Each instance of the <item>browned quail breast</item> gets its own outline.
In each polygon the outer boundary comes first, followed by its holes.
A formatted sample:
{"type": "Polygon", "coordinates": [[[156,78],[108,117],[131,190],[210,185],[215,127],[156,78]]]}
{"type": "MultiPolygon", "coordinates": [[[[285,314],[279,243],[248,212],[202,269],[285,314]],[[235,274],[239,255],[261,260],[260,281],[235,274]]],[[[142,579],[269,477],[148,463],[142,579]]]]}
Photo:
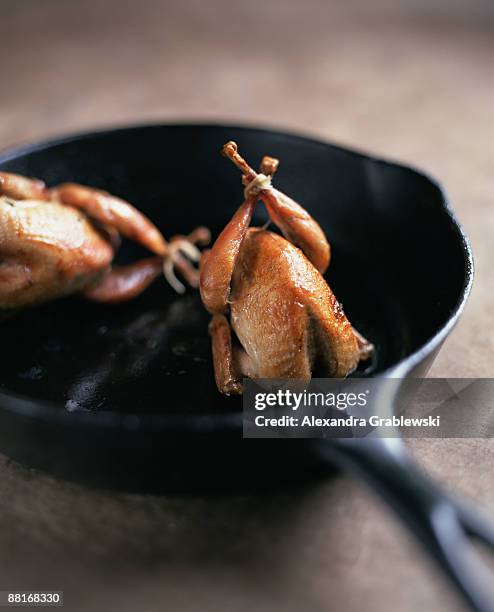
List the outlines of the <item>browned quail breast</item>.
{"type": "Polygon", "coordinates": [[[293,378],[310,379],[312,371],[318,362],[325,364],[325,376],[343,377],[356,368],[360,358],[360,351],[352,328],[343,311],[325,280],[300,250],[280,236],[268,231],[250,229],[246,234],[232,278],[231,307],[231,324],[242,346],[250,358],[256,376],[262,378],[293,378]]]}
{"type": "Polygon", "coordinates": [[[93,283],[110,265],[113,258],[113,249],[108,240],[81,211],[57,202],[30,200],[16,200],[6,197],[0,197],[0,309],[11,309],[42,302],[79,291],[93,283]]]}

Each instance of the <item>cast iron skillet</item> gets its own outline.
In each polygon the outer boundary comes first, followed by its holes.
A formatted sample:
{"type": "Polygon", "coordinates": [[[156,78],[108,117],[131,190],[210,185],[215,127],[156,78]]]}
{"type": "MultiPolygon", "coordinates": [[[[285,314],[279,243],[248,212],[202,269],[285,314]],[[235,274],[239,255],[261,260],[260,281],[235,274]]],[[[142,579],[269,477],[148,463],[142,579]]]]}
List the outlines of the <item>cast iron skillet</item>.
{"type": "MultiPolygon", "coordinates": [[[[494,530],[472,510],[452,499],[415,468],[398,439],[340,440],[333,443],[307,440],[242,440],[240,399],[222,397],[215,389],[207,330],[208,317],[194,292],[179,297],[161,281],[134,303],[103,307],[75,297],[27,311],[2,324],[2,366],[0,374],[0,449],[25,464],[92,485],[150,491],[229,490],[234,487],[278,485],[322,473],[330,463],[352,469],[378,490],[428,548],[476,610],[493,610],[494,601],[487,592],[483,568],[475,556],[468,537],[474,535],[494,544],[494,530]]],[[[265,153],[281,159],[276,185],[302,203],[320,223],[331,241],[334,257],[327,277],[353,324],[378,347],[375,360],[356,375],[403,377],[423,375],[462,311],[472,283],[472,254],[440,186],[416,170],[303,137],[268,130],[210,125],[148,125],[79,135],[9,151],[0,156],[1,169],[43,178],[50,186],[69,179],[106,189],[133,202],[156,222],[167,237],[204,223],[217,235],[241,201],[240,175],[219,153],[222,143],[236,139],[244,156],[255,165],[265,153]]],[[[142,254],[134,245],[125,244],[118,257],[123,262],[142,254]]]]}

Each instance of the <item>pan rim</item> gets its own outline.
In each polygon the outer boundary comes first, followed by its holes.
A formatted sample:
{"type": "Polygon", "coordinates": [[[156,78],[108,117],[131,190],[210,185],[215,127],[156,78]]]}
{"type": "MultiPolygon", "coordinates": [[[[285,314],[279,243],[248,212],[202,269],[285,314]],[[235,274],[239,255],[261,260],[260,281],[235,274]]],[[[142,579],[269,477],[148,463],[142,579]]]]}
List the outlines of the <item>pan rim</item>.
{"type": "MultiPolygon", "coordinates": [[[[155,122],[151,121],[129,124],[123,123],[90,130],[83,130],[11,146],[0,151],[0,165],[31,153],[40,152],[55,146],[71,142],[83,141],[99,136],[158,128],[217,129],[264,133],[301,141],[359,157],[363,160],[412,172],[429,182],[437,191],[441,200],[441,207],[447,214],[461,244],[464,259],[463,282],[459,298],[445,323],[425,342],[413,352],[377,375],[380,378],[406,378],[412,370],[444,342],[463,312],[473,284],[474,266],[473,253],[468,239],[452,208],[450,200],[441,184],[426,172],[412,165],[390,160],[355,148],[329,142],[314,135],[267,125],[241,123],[233,125],[219,121],[193,121],[155,122]]],[[[106,428],[133,431],[164,431],[172,433],[219,433],[223,431],[239,431],[242,426],[242,413],[238,412],[197,415],[125,414],[112,411],[93,412],[89,413],[77,412],[69,414],[55,402],[32,399],[13,392],[0,390],[0,410],[6,410],[23,416],[61,425],[65,427],[82,426],[89,428],[106,428]]]]}

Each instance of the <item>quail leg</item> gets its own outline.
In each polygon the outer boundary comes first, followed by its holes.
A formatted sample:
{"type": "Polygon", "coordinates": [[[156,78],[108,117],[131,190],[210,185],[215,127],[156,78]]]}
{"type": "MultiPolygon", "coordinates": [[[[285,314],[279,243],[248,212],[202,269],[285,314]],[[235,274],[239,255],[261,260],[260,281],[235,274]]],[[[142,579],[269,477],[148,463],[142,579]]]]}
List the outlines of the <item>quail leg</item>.
{"type": "Polygon", "coordinates": [[[256,199],[249,199],[243,203],[218,237],[211,250],[201,259],[200,280],[200,290],[203,303],[207,310],[212,313],[224,313],[228,311],[228,301],[231,279],[242,243],[249,226],[256,203],[256,199]]]}
{"type": "MultiPolygon", "coordinates": [[[[163,271],[169,283],[179,293],[184,293],[185,287],[175,276],[174,267],[178,270],[192,287],[198,287],[198,272],[189,261],[198,262],[201,254],[195,245],[209,242],[209,230],[202,227],[198,228],[188,236],[176,236],[170,242],[166,241],[159,230],[148,218],[126,201],[108,193],[73,183],[65,183],[50,191],[51,197],[58,199],[63,203],[83,210],[87,215],[101,223],[105,227],[137,242],[157,255],[162,257],[163,271]]],[[[125,283],[136,283],[136,288],[144,278],[149,279],[156,268],[155,264],[144,263],[142,267],[138,267],[127,276],[125,283]]],[[[122,269],[116,273],[121,288],[123,282],[122,269]]],[[[114,284],[109,276],[108,283],[114,284]]]]}
{"type": "Polygon", "coordinates": [[[161,257],[152,257],[124,266],[114,266],[95,284],[83,291],[83,295],[87,298],[93,301],[108,303],[118,303],[133,299],[139,295],[157,278],[162,274],[163,262],[161,257]]]}
{"type": "Polygon", "coordinates": [[[241,347],[233,345],[230,325],[226,317],[222,314],[214,314],[209,325],[209,330],[212,340],[212,349],[215,378],[217,386],[220,392],[228,395],[233,394],[241,394],[243,390],[243,385],[242,381],[244,376],[251,377],[255,375],[253,367],[247,354],[241,347]]]}
{"type": "Polygon", "coordinates": [[[302,206],[281,192],[271,186],[270,181],[266,181],[262,174],[257,174],[239,154],[236,143],[230,141],[223,147],[223,152],[243,173],[246,186],[246,195],[253,197],[259,197],[265,205],[271,219],[280,229],[286,238],[301,249],[306,256],[321,273],[325,273],[330,261],[330,247],[324,233],[319,225],[302,206]]]}
{"type": "MultiPolygon", "coordinates": [[[[210,251],[202,254],[200,270],[200,288],[202,300],[208,311],[212,313],[224,313],[228,311],[228,301],[231,279],[242,243],[250,224],[258,197],[254,196],[246,199],[220,234],[210,251]]],[[[278,166],[278,160],[265,156],[261,163],[260,172],[271,177],[275,173],[278,166]]]]}
{"type": "Polygon", "coordinates": [[[156,226],[145,216],[128,202],[106,192],[73,183],[65,183],[51,190],[50,195],[52,199],[56,199],[65,204],[81,209],[90,217],[98,221],[104,226],[117,230],[119,234],[140,244],[157,255],[164,256],[168,254],[168,244],[156,226]]]}

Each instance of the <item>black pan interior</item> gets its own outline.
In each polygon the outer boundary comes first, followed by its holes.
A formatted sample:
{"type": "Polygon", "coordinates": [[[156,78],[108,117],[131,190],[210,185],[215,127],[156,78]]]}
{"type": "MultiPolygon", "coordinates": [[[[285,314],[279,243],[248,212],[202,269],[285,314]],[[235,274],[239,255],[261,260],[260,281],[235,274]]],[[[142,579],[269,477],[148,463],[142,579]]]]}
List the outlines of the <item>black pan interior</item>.
{"type": "MultiPolygon", "coordinates": [[[[384,372],[423,345],[446,322],[460,300],[465,282],[465,254],[458,230],[445,208],[442,193],[428,178],[412,170],[304,138],[263,130],[207,126],[148,126],[90,134],[0,158],[0,169],[42,178],[50,186],[69,179],[102,188],[129,200],[146,213],[167,236],[187,232],[199,224],[208,225],[216,236],[243,200],[239,171],[218,153],[226,140],[237,140],[242,154],[255,166],[265,153],[279,158],[281,162],[275,185],[305,206],[324,228],[333,247],[333,259],[327,278],[353,324],[378,347],[375,359],[355,375],[373,375],[384,372]]],[[[74,297],[26,311],[4,320],[1,329],[2,361],[0,391],[38,400],[50,400],[55,410],[74,412],[114,411],[124,413],[216,413],[239,409],[239,399],[222,397],[215,389],[207,330],[208,318],[196,293],[178,296],[162,281],[134,302],[116,306],[99,305],[74,297]]],[[[144,254],[137,246],[125,242],[118,255],[118,261],[128,261],[144,254]]],[[[260,224],[266,220],[260,206],[255,223],[260,224]]]]}

